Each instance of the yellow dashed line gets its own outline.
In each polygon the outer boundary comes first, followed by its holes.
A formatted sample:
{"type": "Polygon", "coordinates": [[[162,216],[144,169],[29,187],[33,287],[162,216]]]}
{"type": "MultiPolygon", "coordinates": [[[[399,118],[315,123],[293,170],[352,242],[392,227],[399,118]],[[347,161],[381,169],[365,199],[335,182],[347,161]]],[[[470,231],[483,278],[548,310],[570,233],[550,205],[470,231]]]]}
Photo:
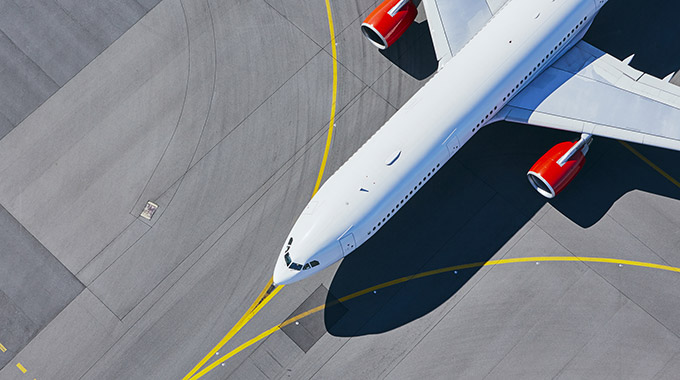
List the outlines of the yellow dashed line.
{"type": "Polygon", "coordinates": [[[4,352],[3,353],[7,351],[7,350],[4,345],[3,346],[0,342],[0,351],[4,352]]]}
{"type": "MultiPolygon", "coordinates": [[[[680,273],[680,268],[671,266],[637,261],[594,257],[554,256],[544,256],[540,257],[530,257],[495,260],[457,265],[424,272],[400,278],[370,287],[340,298],[335,302],[329,303],[328,306],[332,306],[339,302],[344,302],[368,293],[412,280],[465,269],[485,267],[489,267],[506,264],[536,262],[580,262],[607,263],[662,270],[680,273]]],[[[327,305],[323,304],[291,318],[267,330],[239,346],[194,376],[189,380],[196,380],[227,360],[250,346],[274,333],[282,328],[303,318],[325,309],[327,305]]]]}
{"type": "Polygon", "coordinates": [[[27,371],[25,367],[20,363],[17,363],[16,366],[21,372],[25,374],[27,371]]]}
{"type": "Polygon", "coordinates": [[[672,183],[680,189],[680,182],[671,176],[635,149],[627,143],[622,141],[618,141],[621,144],[636,156],[656,171],[663,176],[672,183]]]}

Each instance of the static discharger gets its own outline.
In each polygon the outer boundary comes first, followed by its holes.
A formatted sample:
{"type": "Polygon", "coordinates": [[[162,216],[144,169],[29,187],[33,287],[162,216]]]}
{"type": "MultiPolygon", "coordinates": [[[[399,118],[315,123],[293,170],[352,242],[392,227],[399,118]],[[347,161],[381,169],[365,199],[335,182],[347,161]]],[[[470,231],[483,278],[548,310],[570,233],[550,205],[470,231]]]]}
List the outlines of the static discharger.
{"type": "Polygon", "coordinates": [[[150,221],[158,207],[158,205],[150,201],[148,201],[140,215],[143,218],[150,221]]]}

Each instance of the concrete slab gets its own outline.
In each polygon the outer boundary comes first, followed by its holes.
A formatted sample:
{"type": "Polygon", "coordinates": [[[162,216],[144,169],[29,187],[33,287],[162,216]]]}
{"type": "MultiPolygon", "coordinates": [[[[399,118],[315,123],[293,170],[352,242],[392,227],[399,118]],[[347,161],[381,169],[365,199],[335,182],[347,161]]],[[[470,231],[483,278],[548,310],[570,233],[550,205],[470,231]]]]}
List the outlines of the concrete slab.
{"type": "MultiPolygon", "coordinates": [[[[165,68],[160,62],[185,61],[164,75],[176,84],[148,88],[153,95],[163,91],[158,110],[175,116],[164,129],[157,129],[153,157],[131,154],[137,161],[125,161],[109,172],[133,170],[134,178],[108,173],[109,182],[73,199],[63,194],[70,189],[56,179],[75,180],[52,166],[74,165],[42,140],[68,141],[87,135],[86,127],[71,132],[75,135],[57,138],[49,128],[32,130],[0,147],[0,173],[12,182],[0,184],[0,202],[7,203],[35,229],[55,233],[53,225],[67,219],[67,229],[82,232],[89,241],[55,244],[53,238],[39,239],[63,257],[65,252],[74,251],[71,266],[100,293],[104,304],[87,289],[17,356],[35,378],[82,379],[180,379],[230,330],[270,277],[276,251],[311,194],[323,152],[330,108],[331,56],[323,50],[325,10],[322,3],[273,2],[163,2],[118,41],[141,56],[157,55],[148,70],[133,79],[143,82],[165,68]],[[59,209],[61,202],[95,204],[97,199],[120,193],[126,196],[104,205],[105,223],[90,226],[97,217],[89,213],[80,220],[59,209]],[[176,54],[160,55],[155,46],[144,46],[137,38],[156,33],[179,41],[166,47],[176,54]],[[149,223],[139,223],[138,209],[146,200],[160,200],[160,215],[149,223]],[[22,151],[36,142],[46,154],[20,170],[9,167],[26,161],[22,151]],[[55,212],[62,217],[38,213],[45,205],[39,195],[60,200],[55,212]],[[63,193],[46,190],[48,184],[61,183],[63,193]],[[169,27],[169,22],[187,25],[188,29],[169,27]],[[27,185],[45,176],[43,186],[27,185]],[[106,306],[113,305],[122,322],[106,306]]],[[[633,365],[635,349],[650,360],[636,375],[649,376],[673,371],[677,274],[603,264],[525,263],[439,274],[390,287],[347,301],[348,313],[336,325],[323,313],[323,327],[328,331],[305,353],[281,330],[243,351],[203,378],[480,377],[490,373],[578,374],[582,368],[606,371],[621,358],[624,370],[633,365]],[[614,311],[618,304],[633,310],[614,311]],[[633,349],[612,348],[630,343],[633,349]]],[[[602,254],[615,255],[622,246],[624,258],[671,261],[673,242],[656,243],[653,227],[634,226],[634,213],[641,213],[646,224],[663,215],[667,226],[658,239],[672,239],[677,197],[616,143],[600,143],[564,203],[542,201],[525,182],[525,168],[566,134],[504,124],[483,130],[372,240],[344,261],[319,275],[285,288],[220,351],[220,355],[281,322],[322,285],[338,296],[427,269],[498,258],[529,255],[567,255],[573,250],[595,247],[602,254]],[[598,165],[632,173],[607,196],[586,198],[606,183],[598,165]],[[658,195],[639,197],[634,190],[658,195]],[[620,164],[619,168],[607,166],[610,159],[620,164]],[[603,202],[591,213],[583,210],[603,202]]],[[[423,82],[396,67],[406,46],[394,50],[394,56],[362,51],[365,43],[353,23],[360,22],[363,2],[332,3],[338,24],[348,25],[341,41],[337,127],[326,175],[332,172],[395,111],[389,103],[399,104],[423,82]],[[379,66],[360,66],[377,60],[379,66]]],[[[77,80],[96,65],[88,79],[112,76],[118,72],[97,59],[59,91],[90,99],[91,85],[77,80]]],[[[91,102],[79,109],[101,114],[136,111],[135,104],[114,101],[99,109],[91,102]]],[[[120,67],[120,57],[133,54],[114,45],[101,55],[120,67]]],[[[13,365],[2,370],[0,378],[23,378],[13,365]]],[[[62,115],[47,101],[41,121],[53,121],[47,115],[62,115]]],[[[92,119],[71,117],[71,123],[91,125],[92,119]]],[[[111,135],[92,132],[90,143],[111,135]]],[[[80,159],[96,156],[86,148],[80,159]]],[[[136,73],[133,63],[120,72],[136,73]]],[[[156,125],[136,113],[145,122],[136,126],[156,125]]],[[[131,91],[147,91],[128,83],[131,91]]]]}
{"type": "MultiPolygon", "coordinates": [[[[310,99],[309,90],[330,93],[329,83],[315,80],[331,70],[330,58],[324,52],[316,56],[239,127],[188,172],[172,202],[178,206],[167,210],[149,233],[93,282],[91,288],[121,319],[140,302],[164,277],[180,263],[209,235],[235,211],[260,187],[320,130],[325,128],[329,104],[327,99],[317,97],[315,102],[308,101],[300,102],[299,98],[310,99]],[[175,240],[175,236],[186,236],[180,243],[175,240]],[[150,266],[155,268],[153,273],[147,273],[150,266]],[[262,145],[274,148],[261,150],[262,145]],[[224,167],[223,162],[230,162],[229,167],[224,167]],[[282,110],[298,110],[287,113],[282,110]]],[[[349,101],[352,92],[357,93],[361,90],[361,83],[345,71],[339,75],[348,84],[338,98],[339,109],[349,101]]]]}
{"type": "Polygon", "coordinates": [[[567,295],[572,287],[582,279],[586,270],[584,266],[579,264],[551,265],[538,265],[530,263],[495,267],[488,271],[472,290],[449,311],[408,354],[389,372],[389,376],[396,378],[406,378],[416,373],[427,373],[434,378],[443,378],[452,374],[457,377],[484,377],[538,324],[550,314],[555,313],[554,302],[567,295]],[[484,328],[469,328],[472,324],[484,328]]]}
{"type": "MultiPolygon", "coordinates": [[[[71,379],[78,378],[90,367],[93,359],[102,355],[110,346],[121,332],[115,329],[120,326],[120,321],[99,301],[88,290],[84,290],[50,324],[33,339],[31,343],[16,356],[13,362],[20,362],[28,371],[28,375],[37,378],[71,379]]],[[[0,378],[7,379],[23,379],[27,376],[22,373],[13,365],[7,365],[0,372],[0,378]]]]}
{"type": "Polygon", "coordinates": [[[15,219],[5,209],[0,206],[0,241],[2,245],[0,252],[0,257],[3,264],[0,268],[0,288],[28,318],[32,320],[39,329],[45,326],[50,321],[84,289],[83,285],[60,263],[15,219]]]}
{"type": "Polygon", "coordinates": [[[214,26],[210,5],[208,0],[181,2],[187,26],[187,47],[189,55],[188,74],[184,98],[181,107],[181,112],[175,129],[161,157],[132,208],[131,213],[135,216],[139,215],[147,201],[153,200],[160,206],[151,224],[159,219],[179,185],[180,179],[188,170],[196,152],[197,146],[205,127],[210,112],[213,106],[213,99],[215,91],[216,59],[214,26]],[[175,186],[174,191],[170,193],[168,191],[171,186],[175,186]],[[167,202],[160,198],[164,196],[169,198],[167,202]]]}
{"type": "Polygon", "coordinates": [[[0,114],[0,139],[3,137],[13,129],[14,125],[1,113],[0,114]]]}
{"type": "Polygon", "coordinates": [[[646,313],[632,302],[627,302],[599,332],[595,337],[589,341],[576,357],[570,361],[560,373],[558,378],[591,377],[630,379],[651,378],[661,370],[679,351],[679,338],[656,321],[654,317],[646,313]]]}
{"type": "Polygon", "coordinates": [[[0,102],[0,112],[3,116],[4,124],[2,137],[7,133],[7,122],[13,128],[46,99],[60,87],[47,74],[13,43],[7,35],[0,33],[0,55],[3,61],[3,69],[0,73],[0,80],[2,91],[2,102],[0,102]]]}
{"type": "Polygon", "coordinates": [[[58,1],[33,0],[20,6],[11,1],[3,1],[0,21],[2,32],[55,82],[61,87],[105,48],[140,18],[147,10],[134,1],[112,5],[105,2],[95,1],[77,5],[68,1],[58,1]],[[26,29],[24,25],[33,25],[26,29]]]}
{"type": "MultiPolygon", "coordinates": [[[[214,2],[209,6],[214,23],[216,61],[221,69],[216,72],[213,104],[218,105],[212,108],[191,165],[203,157],[224,138],[237,128],[247,117],[266,102],[272,94],[288,81],[314,56],[321,50],[313,41],[267,4],[259,1],[240,4],[233,2],[214,2]],[[255,26],[257,33],[253,33],[255,26]]],[[[323,76],[324,80],[330,82],[331,76],[323,76]]]]}
{"type": "Polygon", "coordinates": [[[157,4],[160,0],[147,0],[140,2],[133,0],[113,2],[98,0],[77,1],[69,0],[32,0],[18,5],[10,1],[0,2],[0,55],[4,63],[4,68],[0,74],[0,98],[0,113],[5,114],[11,125],[0,128],[0,139],[41,104],[69,79],[78,72],[157,4]]]}
{"type": "Polygon", "coordinates": [[[0,342],[9,350],[0,356],[0,369],[4,366],[42,329],[83,290],[84,286],[57,260],[15,219],[0,205],[0,263],[0,326],[0,342]]]}
{"type": "Polygon", "coordinates": [[[34,337],[41,327],[35,323],[2,291],[0,291],[0,342],[6,350],[0,357],[0,369],[6,366],[23,347],[34,337]]]}
{"type": "MultiPolygon", "coordinates": [[[[301,30],[315,42],[319,46],[326,46],[330,41],[330,36],[325,3],[311,0],[300,1],[292,0],[265,0],[269,5],[275,9],[294,25],[301,30]],[[309,17],[309,15],[314,15],[317,17],[309,17]]],[[[335,0],[331,0],[330,4],[333,17],[333,23],[336,36],[356,22],[359,16],[368,11],[369,13],[380,3],[375,0],[355,0],[349,1],[335,0]]]]}
{"type": "MultiPolygon", "coordinates": [[[[299,195],[288,190],[289,183],[313,186],[315,179],[312,173],[319,168],[310,167],[303,161],[292,160],[295,164],[293,168],[275,176],[276,182],[266,185],[267,191],[241,214],[217,232],[217,240],[191,254],[199,256],[189,268],[183,268],[181,279],[170,280],[171,287],[163,292],[161,300],[152,302],[151,309],[145,309],[140,319],[129,322],[134,324],[125,336],[102,358],[94,365],[85,378],[163,378],[184,376],[221,338],[245,311],[271,275],[271,267],[262,268],[265,259],[278,249],[285,236],[282,226],[287,214],[290,219],[299,211],[295,203],[304,208],[303,200],[293,201],[299,195]]],[[[264,310],[238,333],[242,336],[252,336],[281,322],[281,315],[264,310]]],[[[283,298],[277,297],[267,306],[267,310],[287,310],[286,316],[310,294],[300,288],[292,288],[283,298]]],[[[215,373],[232,372],[258,348],[253,347],[237,358],[230,359],[225,367],[215,373]]],[[[278,344],[270,350],[278,360],[285,360],[290,349],[278,344]]],[[[324,139],[317,139],[315,143],[314,154],[322,154],[324,139]]],[[[240,344],[240,340],[234,340],[219,351],[228,352],[240,344]]],[[[281,333],[291,347],[297,346],[281,333]]]]}
{"type": "Polygon", "coordinates": [[[308,352],[317,341],[327,332],[326,327],[332,328],[344,315],[348,309],[343,305],[322,285],[321,285],[292,312],[286,320],[290,320],[310,310],[322,305],[327,305],[323,313],[315,313],[308,317],[281,327],[281,331],[287,335],[303,352],[308,352]]]}
{"type": "Polygon", "coordinates": [[[22,133],[9,135],[0,141],[0,172],[4,180],[0,186],[0,202],[72,272],[76,273],[135,219],[129,212],[163,153],[176,127],[185,93],[187,76],[187,46],[184,14],[178,1],[167,1],[158,7],[101,55],[66,86],[22,123],[22,133]]]}
{"type": "Polygon", "coordinates": [[[673,379],[677,374],[680,369],[680,354],[676,354],[675,356],[668,361],[662,370],[657,373],[654,377],[654,379],[673,379]]]}
{"type": "MultiPolygon", "coordinates": [[[[592,271],[588,271],[565,293],[553,301],[553,308],[547,311],[535,325],[521,337],[515,346],[501,358],[488,375],[489,378],[553,378],[594,338],[625,305],[628,301],[614,288],[592,271]]],[[[545,263],[541,265],[562,266],[565,264],[545,263]]],[[[489,347],[489,352],[494,348],[489,347]]]]}

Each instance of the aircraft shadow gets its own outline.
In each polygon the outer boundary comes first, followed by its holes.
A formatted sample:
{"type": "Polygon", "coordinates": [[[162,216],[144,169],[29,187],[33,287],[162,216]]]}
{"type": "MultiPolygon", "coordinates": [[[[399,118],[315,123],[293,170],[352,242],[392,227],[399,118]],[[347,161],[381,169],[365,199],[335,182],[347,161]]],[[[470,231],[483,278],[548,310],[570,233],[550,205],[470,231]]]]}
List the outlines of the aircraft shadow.
{"type": "MultiPolygon", "coordinates": [[[[500,250],[508,249],[512,238],[548,201],[533,190],[526,179],[526,172],[536,160],[557,143],[577,138],[576,134],[542,128],[502,122],[485,127],[467,144],[374,236],[341,263],[330,286],[327,304],[330,310],[334,300],[371,287],[423,272],[463,264],[487,261],[500,250]]],[[[557,199],[549,201],[554,208],[580,227],[587,228],[597,223],[620,197],[636,190],[680,200],[680,190],[615,140],[595,138],[583,170],[557,199]]],[[[346,309],[341,316],[329,311],[324,317],[325,327],[334,336],[356,336],[386,332],[409,323],[429,313],[451,298],[463,296],[471,278],[479,271],[479,267],[460,270],[455,274],[450,271],[394,284],[342,302],[346,309]]],[[[609,4],[596,19],[584,40],[620,59],[634,52],[638,54],[632,65],[638,69],[662,77],[678,68],[680,51],[668,51],[680,30],[674,19],[680,8],[675,2],[659,0],[609,4]],[[649,28],[653,29],[654,41],[650,42],[649,28]]],[[[680,152],[630,144],[675,178],[680,178],[680,152]]],[[[404,62],[415,59],[396,54],[404,62]]]]}
{"type": "MultiPolygon", "coordinates": [[[[496,253],[510,247],[504,247],[511,239],[548,201],[533,190],[526,179],[526,171],[550,146],[573,137],[569,133],[510,123],[497,123],[485,128],[430,180],[379,232],[342,262],[330,286],[327,304],[332,307],[333,296],[340,298],[365,289],[419,273],[459,265],[487,261],[496,253]]],[[[586,228],[600,220],[617,200],[630,191],[638,190],[680,200],[680,190],[616,141],[598,138],[589,155],[585,168],[565,191],[549,203],[578,226],[586,228]]],[[[385,332],[406,324],[427,314],[457,294],[480,268],[460,269],[456,275],[451,271],[395,284],[343,302],[347,310],[341,318],[330,313],[325,316],[326,329],[335,336],[353,336],[385,332]]],[[[645,147],[659,167],[670,168],[680,159],[680,152],[645,147]]],[[[673,175],[680,177],[680,169],[673,175]]]]}

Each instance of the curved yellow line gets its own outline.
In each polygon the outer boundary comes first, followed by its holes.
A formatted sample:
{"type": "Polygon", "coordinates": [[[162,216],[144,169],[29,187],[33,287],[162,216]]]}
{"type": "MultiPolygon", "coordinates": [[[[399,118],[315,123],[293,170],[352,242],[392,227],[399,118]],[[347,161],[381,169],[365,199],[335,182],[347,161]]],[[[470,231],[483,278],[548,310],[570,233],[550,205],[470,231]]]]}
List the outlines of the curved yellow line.
{"type": "Polygon", "coordinates": [[[553,256],[543,256],[539,257],[530,257],[494,260],[464,264],[437,269],[399,278],[361,290],[338,299],[338,301],[321,305],[295,316],[267,330],[239,346],[193,377],[189,380],[196,380],[225,361],[257,342],[265,338],[284,327],[299,320],[322,310],[339,302],[344,302],[368,293],[412,280],[454,271],[473,268],[488,267],[506,264],[534,262],[579,262],[608,263],[663,270],[680,273],[680,268],[671,266],[637,261],[595,257],[553,256]]]}
{"type": "Polygon", "coordinates": [[[331,144],[335,121],[337,90],[337,53],[335,36],[331,10],[330,4],[329,0],[325,0],[331,41],[333,73],[332,95],[331,112],[328,132],[322,161],[312,196],[314,196],[320,188],[331,144]]]}
{"type": "MultiPolygon", "coordinates": [[[[221,363],[228,359],[247,347],[264,338],[280,328],[280,326],[276,326],[268,330],[233,350],[201,371],[196,373],[208,360],[212,357],[266,305],[281,289],[283,285],[277,286],[263,301],[262,298],[272,283],[271,279],[267,285],[246,312],[225,336],[182,380],[193,380],[198,379],[221,363]]],[[[337,53],[335,36],[331,9],[329,0],[325,0],[331,40],[332,60],[333,73],[332,92],[331,112],[328,132],[322,161],[312,196],[316,194],[321,184],[331,144],[335,121],[337,90],[337,53]]]]}
{"type": "Polygon", "coordinates": [[[270,294],[266,294],[273,282],[271,278],[267,284],[251,305],[246,312],[213,349],[187,374],[183,378],[183,380],[188,380],[214,355],[239,331],[257,314],[262,307],[264,307],[283,286],[283,285],[276,287],[270,294]]]}

